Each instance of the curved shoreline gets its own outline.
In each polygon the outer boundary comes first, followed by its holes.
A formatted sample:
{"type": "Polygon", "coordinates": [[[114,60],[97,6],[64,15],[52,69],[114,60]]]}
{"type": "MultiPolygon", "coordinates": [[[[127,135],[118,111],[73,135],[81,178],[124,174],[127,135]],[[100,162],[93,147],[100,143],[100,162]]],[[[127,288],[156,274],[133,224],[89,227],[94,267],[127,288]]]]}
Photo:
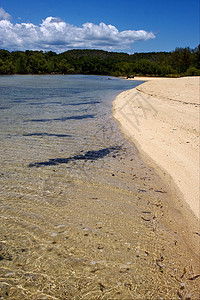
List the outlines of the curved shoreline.
{"type": "MultiPolygon", "coordinates": [[[[199,219],[200,215],[199,204],[199,152],[198,148],[199,140],[199,94],[199,77],[187,77],[178,79],[150,78],[146,79],[150,81],[144,83],[133,89],[123,92],[114,99],[112,111],[113,115],[126,137],[136,144],[145,160],[151,161],[159,173],[167,183],[170,188],[178,194],[178,198],[182,200],[179,204],[180,208],[184,205],[185,211],[191,210],[195,217],[199,219]]],[[[138,80],[145,80],[145,78],[138,78],[138,80]]]]}

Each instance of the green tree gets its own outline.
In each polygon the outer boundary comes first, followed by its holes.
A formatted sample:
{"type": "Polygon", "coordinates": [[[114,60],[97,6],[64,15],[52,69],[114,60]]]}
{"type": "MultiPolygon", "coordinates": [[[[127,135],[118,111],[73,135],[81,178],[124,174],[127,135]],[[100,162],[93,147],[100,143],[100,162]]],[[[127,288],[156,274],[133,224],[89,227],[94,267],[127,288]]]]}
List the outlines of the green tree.
{"type": "Polygon", "coordinates": [[[16,67],[15,69],[16,73],[21,74],[26,74],[28,73],[27,66],[27,62],[26,58],[24,54],[21,54],[17,59],[16,63],[16,67]]]}
{"type": "Polygon", "coordinates": [[[189,67],[191,68],[188,68],[185,74],[187,76],[199,76],[200,74],[200,70],[198,70],[198,69],[194,67],[189,67]]]}
{"type": "Polygon", "coordinates": [[[59,63],[57,68],[58,68],[59,73],[66,74],[73,74],[74,72],[74,67],[68,63],[69,62],[65,59],[62,59],[59,63]]]}
{"type": "Polygon", "coordinates": [[[58,54],[54,52],[50,51],[43,53],[43,51],[38,51],[26,50],[25,52],[21,51],[16,51],[10,52],[0,48],[0,74],[11,74],[15,73],[22,74],[44,74],[48,73],[61,74],[94,74],[122,76],[130,75],[173,76],[179,75],[183,76],[187,75],[194,76],[199,74],[200,66],[200,47],[199,45],[196,49],[184,48],[177,48],[172,52],[160,52],[138,53],[132,54],[109,52],[101,50],[90,50],[86,49],[80,50],[71,50],[58,54]]]}

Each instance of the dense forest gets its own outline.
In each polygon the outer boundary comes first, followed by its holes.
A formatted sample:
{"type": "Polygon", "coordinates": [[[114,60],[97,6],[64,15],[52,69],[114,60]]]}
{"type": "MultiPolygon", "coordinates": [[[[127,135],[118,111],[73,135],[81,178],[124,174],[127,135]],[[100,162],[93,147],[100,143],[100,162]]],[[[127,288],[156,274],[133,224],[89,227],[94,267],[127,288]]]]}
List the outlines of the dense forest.
{"type": "Polygon", "coordinates": [[[200,75],[200,44],[196,49],[184,48],[177,48],[171,52],[155,52],[130,54],[113,52],[109,52],[101,50],[71,50],[58,54],[51,51],[46,52],[40,51],[33,51],[29,50],[23,51],[16,51],[10,52],[0,48],[0,74],[4,75],[13,74],[92,74],[101,75],[124,76],[134,75],[157,76],[166,76],[171,77],[200,75]]]}

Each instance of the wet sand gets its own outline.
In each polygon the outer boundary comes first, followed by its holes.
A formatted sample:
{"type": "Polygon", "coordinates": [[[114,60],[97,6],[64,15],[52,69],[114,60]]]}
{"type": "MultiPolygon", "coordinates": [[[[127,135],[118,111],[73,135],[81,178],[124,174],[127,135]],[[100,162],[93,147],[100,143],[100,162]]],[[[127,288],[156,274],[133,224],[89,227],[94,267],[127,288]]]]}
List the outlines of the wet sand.
{"type": "MultiPolygon", "coordinates": [[[[175,219],[171,205],[171,196],[175,197],[170,188],[150,165],[144,162],[135,146],[120,134],[116,124],[112,120],[99,129],[103,137],[98,136],[98,144],[91,149],[84,148],[82,152],[72,156],[62,151],[69,141],[46,137],[41,140],[36,136],[22,136],[19,141],[14,134],[8,138],[1,140],[0,182],[1,186],[0,195],[1,204],[0,227],[1,232],[0,253],[1,272],[0,289],[0,299],[132,299],[199,299],[199,258],[197,248],[200,237],[198,229],[185,222],[183,211],[177,210],[175,219]],[[184,231],[190,237],[187,241],[184,237],[184,231]]],[[[93,122],[87,124],[88,133],[95,135],[93,122]]],[[[57,124],[54,133],[59,135],[64,132],[58,130],[57,124]]],[[[17,131],[23,132],[23,128],[17,131]]]]}
{"type": "MultiPolygon", "coordinates": [[[[1,296],[5,299],[161,299],[178,299],[182,297],[189,299],[197,299],[199,279],[198,274],[198,258],[181,237],[178,222],[171,217],[168,204],[169,192],[167,188],[153,171],[137,158],[137,150],[134,155],[125,148],[121,152],[113,154],[103,162],[89,162],[80,165],[79,174],[70,166],[71,171],[67,170],[65,165],[50,166],[41,168],[33,167],[18,168],[17,173],[7,169],[7,173],[2,174],[3,188],[1,194],[2,205],[1,216],[1,296]],[[6,176],[10,176],[9,186],[5,183],[9,180],[6,176]]],[[[200,236],[193,234],[195,238],[200,236]]],[[[184,225],[184,230],[188,230],[184,225]]]]}
{"type": "MultiPolygon", "coordinates": [[[[199,86],[199,77],[188,77],[186,78],[173,79],[159,78],[146,78],[147,82],[131,90],[121,93],[115,100],[113,104],[113,114],[121,130],[129,140],[133,142],[137,147],[143,160],[150,166],[152,166],[165,182],[168,187],[172,192],[168,200],[170,208],[169,213],[173,218],[178,220],[178,225],[183,228],[179,232],[185,241],[199,253],[200,246],[199,233],[199,218],[200,214],[199,191],[199,86]],[[190,240],[195,231],[197,235],[195,239],[190,240]],[[189,231],[184,226],[187,224],[189,231]]],[[[146,80],[142,76],[133,80],[146,80]]]]}

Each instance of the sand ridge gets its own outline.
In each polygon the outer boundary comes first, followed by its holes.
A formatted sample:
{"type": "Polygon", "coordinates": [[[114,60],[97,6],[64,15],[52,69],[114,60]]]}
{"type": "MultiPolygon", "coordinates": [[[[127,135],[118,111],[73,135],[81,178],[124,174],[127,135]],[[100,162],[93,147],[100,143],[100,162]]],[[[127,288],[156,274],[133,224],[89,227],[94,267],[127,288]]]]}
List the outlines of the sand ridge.
{"type": "MultiPolygon", "coordinates": [[[[113,104],[113,116],[116,119],[125,135],[133,141],[144,155],[149,158],[168,180],[169,186],[173,182],[184,199],[183,204],[187,203],[196,217],[200,218],[199,201],[199,81],[200,77],[187,77],[183,78],[147,78],[148,81],[133,89],[122,93],[116,98],[113,104]]],[[[145,80],[145,78],[136,78],[136,80],[145,80]]]]}

